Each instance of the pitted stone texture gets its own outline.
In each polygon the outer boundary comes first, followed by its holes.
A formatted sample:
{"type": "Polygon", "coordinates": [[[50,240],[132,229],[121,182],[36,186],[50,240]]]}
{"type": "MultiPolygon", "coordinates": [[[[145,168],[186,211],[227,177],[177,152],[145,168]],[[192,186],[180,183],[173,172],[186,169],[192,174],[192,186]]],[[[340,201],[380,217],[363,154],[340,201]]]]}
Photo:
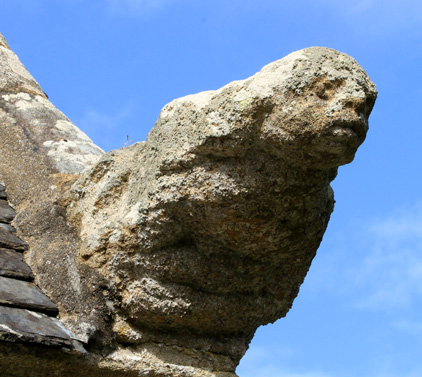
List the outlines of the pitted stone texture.
{"type": "Polygon", "coordinates": [[[59,370],[64,377],[82,368],[86,376],[137,375],[168,377],[231,377],[257,326],[273,321],[287,313],[304,278],[324,232],[334,203],[329,183],[335,176],[339,165],[350,162],[367,131],[367,120],[376,96],[375,87],[357,63],[346,55],[324,48],[313,48],[300,51],[269,65],[249,79],[232,83],[217,91],[206,92],[176,100],[165,106],[147,141],[107,154],[95,163],[102,153],[54,107],[0,37],[0,182],[7,184],[8,198],[18,214],[14,222],[18,235],[31,244],[26,256],[38,284],[58,305],[61,319],[89,347],[88,361],[36,348],[5,346],[0,340],[0,366],[23,365],[16,375],[25,375],[27,370],[44,377],[47,370],[59,370]],[[93,167],[63,196],[81,172],[94,163],[93,167]]]}
{"type": "MultiPolygon", "coordinates": [[[[103,153],[83,132],[76,127],[59,111],[49,102],[46,95],[35,80],[21,63],[18,58],[9,48],[3,36],[0,35],[0,121],[3,127],[13,128],[15,127],[22,128],[25,132],[24,136],[21,141],[21,147],[35,149],[38,154],[46,156],[52,169],[61,173],[77,173],[96,162],[103,153]]],[[[6,135],[5,130],[2,130],[2,135],[6,135]]]]}
{"type": "Polygon", "coordinates": [[[15,125],[14,120],[19,119],[19,126],[26,129],[27,139],[32,148],[40,149],[40,154],[44,154],[49,162],[52,169],[58,172],[70,174],[78,173],[96,162],[104,152],[98,147],[81,131],[75,126],[59,111],[43,96],[25,92],[9,93],[0,93],[0,119],[6,124],[15,125]]]}
{"type": "Polygon", "coordinates": [[[166,334],[173,333],[173,344],[230,356],[235,365],[243,354],[256,328],[285,316],[297,294],[323,236],[334,204],[330,183],[336,176],[338,166],[351,162],[368,129],[368,118],[376,99],[376,88],[361,67],[350,56],[325,48],[310,48],[293,53],[281,60],[270,64],[249,79],[232,83],[220,89],[177,99],[164,107],[156,124],[145,142],[107,154],[77,182],[63,200],[68,206],[68,217],[78,229],[83,242],[79,256],[106,278],[110,299],[113,304],[114,328],[117,342],[139,344],[151,341],[166,343],[166,334]]]}
{"type": "Polygon", "coordinates": [[[18,58],[10,49],[4,37],[0,34],[0,92],[21,92],[30,93],[46,97],[46,96],[38,84],[26,69],[20,62],[18,58]]]}
{"type": "MultiPolygon", "coordinates": [[[[91,354],[83,354],[72,352],[67,352],[61,347],[34,347],[27,343],[20,344],[3,342],[0,339],[0,364],[2,376],[13,377],[29,376],[34,377],[53,377],[57,376],[64,377],[84,376],[95,377],[213,377],[237,377],[235,373],[223,372],[213,372],[203,368],[197,368],[190,366],[182,367],[175,364],[162,364],[163,352],[159,346],[150,349],[146,349],[142,352],[129,347],[122,351],[100,359],[100,361],[91,354]]],[[[174,350],[174,361],[177,361],[177,352],[180,358],[186,361],[188,350],[179,348],[179,350],[174,350]]]]}

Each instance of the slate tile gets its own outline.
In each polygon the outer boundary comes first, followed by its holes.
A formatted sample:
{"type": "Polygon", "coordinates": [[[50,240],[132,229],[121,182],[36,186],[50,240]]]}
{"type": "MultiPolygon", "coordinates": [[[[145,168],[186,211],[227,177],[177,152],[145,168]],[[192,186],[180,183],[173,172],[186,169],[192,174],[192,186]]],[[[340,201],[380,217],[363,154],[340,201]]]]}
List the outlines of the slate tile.
{"type": "Polygon", "coordinates": [[[7,200],[7,193],[4,191],[0,191],[0,199],[7,200]]]}
{"type": "Polygon", "coordinates": [[[16,213],[14,209],[8,204],[7,200],[0,200],[0,222],[9,223],[13,220],[16,215],[16,213]]]}
{"type": "Polygon", "coordinates": [[[2,192],[6,190],[5,186],[1,184],[0,185],[0,192],[2,192]]]}
{"type": "Polygon", "coordinates": [[[0,248],[0,276],[10,277],[15,278],[33,281],[34,277],[30,268],[23,260],[23,254],[19,252],[9,249],[0,248]]]}
{"type": "Polygon", "coordinates": [[[6,230],[2,227],[0,227],[0,247],[13,249],[22,251],[27,249],[28,248],[28,244],[23,241],[19,238],[6,230]]]}
{"type": "Polygon", "coordinates": [[[56,319],[43,314],[24,309],[5,307],[0,306],[0,340],[19,342],[32,342],[39,343],[51,346],[60,345],[72,345],[77,338],[56,319]]]}
{"type": "Polygon", "coordinates": [[[0,221],[0,228],[1,228],[9,232],[14,233],[16,232],[16,229],[9,224],[5,223],[1,223],[0,221]]]}
{"type": "Polygon", "coordinates": [[[57,314],[58,310],[57,306],[36,286],[32,283],[0,276],[0,304],[16,307],[24,308],[52,314],[57,314]]]}

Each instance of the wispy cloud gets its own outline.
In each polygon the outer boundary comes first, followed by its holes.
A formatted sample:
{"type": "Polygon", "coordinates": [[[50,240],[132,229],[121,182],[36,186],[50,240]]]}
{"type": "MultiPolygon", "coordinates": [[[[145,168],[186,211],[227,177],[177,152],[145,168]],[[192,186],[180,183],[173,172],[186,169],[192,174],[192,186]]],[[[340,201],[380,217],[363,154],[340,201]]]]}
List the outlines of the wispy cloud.
{"type": "Polygon", "coordinates": [[[348,231],[332,234],[324,240],[322,248],[318,253],[316,260],[310,271],[311,278],[307,288],[315,296],[321,293],[335,296],[349,307],[353,305],[354,309],[376,311],[405,311],[422,305],[422,201],[411,206],[394,210],[382,218],[367,219],[346,227],[348,231]]]}
{"type": "Polygon", "coordinates": [[[94,109],[87,110],[77,124],[85,133],[89,135],[92,140],[102,148],[107,151],[111,149],[116,140],[121,140],[121,146],[124,146],[127,136],[125,133],[128,128],[125,122],[132,116],[134,109],[134,103],[128,103],[115,112],[109,113],[101,112],[94,109]]]}
{"type": "Polygon", "coordinates": [[[422,334],[422,322],[413,321],[409,320],[403,320],[403,319],[392,323],[393,327],[403,332],[410,334],[410,335],[420,337],[422,334]]]}
{"type": "Polygon", "coordinates": [[[253,343],[247,353],[247,357],[242,360],[236,372],[240,377],[334,377],[330,374],[325,373],[322,371],[303,371],[293,371],[286,368],[286,364],[290,364],[292,359],[294,359],[296,355],[294,349],[288,346],[277,343],[271,344],[271,340],[267,340],[264,345],[259,346],[253,343]]]}
{"type": "Polygon", "coordinates": [[[289,359],[294,356],[294,352],[292,348],[286,346],[278,343],[271,347],[267,341],[264,347],[252,343],[248,351],[248,357],[246,361],[249,365],[246,365],[246,369],[250,366],[260,363],[270,364],[271,360],[289,359]]]}
{"type": "Polygon", "coordinates": [[[418,202],[410,208],[400,208],[396,210],[389,216],[387,218],[376,221],[370,228],[371,232],[372,232],[383,238],[388,238],[396,242],[409,239],[410,238],[415,238],[422,239],[422,202],[418,202]]]}
{"type": "Polygon", "coordinates": [[[366,234],[368,252],[362,263],[354,270],[356,286],[365,287],[366,294],[358,301],[358,306],[368,309],[378,309],[409,308],[422,300],[422,203],[417,203],[411,208],[397,210],[384,219],[375,221],[366,234]]]}
{"type": "Polygon", "coordinates": [[[322,292],[334,295],[344,302],[347,306],[362,310],[402,313],[422,306],[422,201],[409,207],[394,210],[388,215],[382,218],[365,220],[353,226],[353,231],[350,226],[346,232],[331,236],[324,245],[324,250],[319,252],[317,257],[316,270],[311,269],[312,277],[312,284],[310,288],[314,295],[322,292]]]}

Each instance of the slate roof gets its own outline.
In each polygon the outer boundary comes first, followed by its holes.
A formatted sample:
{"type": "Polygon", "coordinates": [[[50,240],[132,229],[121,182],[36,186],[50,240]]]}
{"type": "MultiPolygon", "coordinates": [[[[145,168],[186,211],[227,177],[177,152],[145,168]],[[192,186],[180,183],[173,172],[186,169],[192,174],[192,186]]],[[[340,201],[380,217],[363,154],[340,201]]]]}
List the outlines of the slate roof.
{"type": "Polygon", "coordinates": [[[34,284],[34,276],[30,268],[23,259],[23,252],[28,249],[28,244],[15,235],[16,230],[10,225],[16,214],[15,210],[8,204],[6,188],[0,183],[0,341],[20,343],[32,343],[40,345],[53,347],[58,346],[84,352],[82,345],[72,333],[64,327],[56,317],[58,313],[58,307],[34,284]]]}

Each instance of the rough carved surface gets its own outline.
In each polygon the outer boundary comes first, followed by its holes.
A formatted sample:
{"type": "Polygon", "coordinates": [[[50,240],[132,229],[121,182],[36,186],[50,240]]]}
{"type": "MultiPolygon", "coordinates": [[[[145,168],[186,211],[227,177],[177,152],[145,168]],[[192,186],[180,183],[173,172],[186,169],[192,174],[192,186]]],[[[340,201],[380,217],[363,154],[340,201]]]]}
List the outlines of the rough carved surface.
{"type": "MultiPolygon", "coordinates": [[[[18,115],[32,134],[38,133],[37,150],[29,155],[42,167],[41,176],[26,179],[30,183],[46,176],[49,195],[41,194],[42,207],[29,207],[24,188],[7,168],[0,169],[0,178],[8,182],[8,192],[19,213],[15,224],[30,245],[28,260],[40,285],[59,307],[61,320],[87,345],[93,360],[105,370],[140,371],[149,376],[234,376],[234,369],[246,350],[256,328],[286,315],[296,297],[325,231],[334,203],[330,182],[335,178],[338,166],[351,162],[368,129],[367,121],[376,97],[376,88],[361,67],[349,56],[327,48],[310,48],[293,53],[265,67],[251,78],[231,83],[217,91],[209,91],[178,99],[165,106],[147,141],[102,155],[91,142],[55,109],[44,133],[38,132],[36,120],[53,109],[38,85],[26,76],[15,77],[14,70],[0,62],[0,79],[5,122],[11,128],[18,115]],[[78,147],[69,160],[62,146],[70,140],[78,147]],[[46,109],[27,117],[25,111],[36,105],[46,109]],[[66,141],[53,139],[63,130],[66,141]],[[92,164],[92,168],[82,173],[83,168],[92,164]]],[[[0,38],[0,49],[10,51],[0,38]]],[[[13,139],[5,143],[13,150],[13,139]]]]}
{"type": "Polygon", "coordinates": [[[322,238],[334,203],[329,183],[336,176],[337,166],[350,162],[366,134],[368,117],[375,99],[375,88],[361,68],[349,56],[324,48],[310,48],[292,54],[280,61],[270,64],[250,79],[232,83],[217,91],[206,92],[176,100],[164,107],[146,142],[106,154],[70,191],[69,217],[78,228],[82,240],[81,257],[105,276],[114,307],[116,339],[123,343],[143,343],[150,337],[160,339],[162,332],[174,331],[184,344],[188,334],[193,346],[228,355],[237,362],[244,352],[256,328],[284,316],[290,308],[322,238]]]}

